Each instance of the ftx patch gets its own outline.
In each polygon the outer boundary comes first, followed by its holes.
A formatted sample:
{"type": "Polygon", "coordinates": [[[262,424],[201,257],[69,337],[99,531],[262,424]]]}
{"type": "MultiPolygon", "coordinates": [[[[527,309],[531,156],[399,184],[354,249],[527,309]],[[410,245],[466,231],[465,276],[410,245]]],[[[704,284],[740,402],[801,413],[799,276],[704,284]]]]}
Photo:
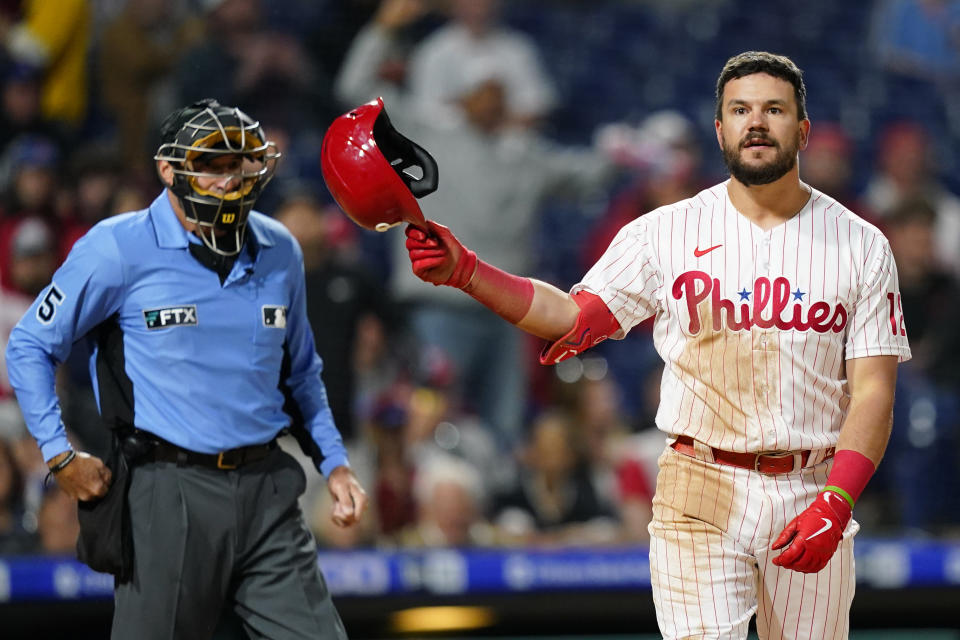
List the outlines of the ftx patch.
{"type": "Polygon", "coordinates": [[[188,305],[156,309],[144,310],[143,312],[147,328],[152,330],[175,326],[196,326],[198,323],[196,305],[188,305]]]}

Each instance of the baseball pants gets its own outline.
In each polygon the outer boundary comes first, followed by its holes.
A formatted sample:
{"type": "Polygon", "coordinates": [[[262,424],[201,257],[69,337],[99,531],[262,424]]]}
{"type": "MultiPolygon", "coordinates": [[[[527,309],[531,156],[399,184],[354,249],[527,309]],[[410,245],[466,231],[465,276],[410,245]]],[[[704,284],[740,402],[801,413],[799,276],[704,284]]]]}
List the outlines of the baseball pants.
{"type": "Polygon", "coordinates": [[[650,560],[653,592],[659,626],[664,639],[746,639],[751,618],[755,615],[760,640],[815,640],[844,639],[848,637],[849,611],[855,588],[853,538],[860,526],[852,519],[834,556],[819,573],[805,574],[778,567],[771,562],[780,552],[768,548],[790,520],[810,505],[825,482],[833,460],[815,462],[824,452],[813,452],[810,466],[796,473],[768,475],[699,458],[713,457],[709,449],[699,446],[698,459],[667,448],[660,457],[650,534],[650,560]]]}
{"type": "Polygon", "coordinates": [[[234,608],[249,637],[276,640],[346,640],[345,630],[317,565],[315,541],[304,523],[297,501],[305,486],[305,473],[293,458],[278,448],[262,460],[230,471],[153,461],[134,468],[128,497],[134,544],[134,571],[131,581],[116,586],[112,639],[117,640],[210,640],[224,607],[234,608]]]}

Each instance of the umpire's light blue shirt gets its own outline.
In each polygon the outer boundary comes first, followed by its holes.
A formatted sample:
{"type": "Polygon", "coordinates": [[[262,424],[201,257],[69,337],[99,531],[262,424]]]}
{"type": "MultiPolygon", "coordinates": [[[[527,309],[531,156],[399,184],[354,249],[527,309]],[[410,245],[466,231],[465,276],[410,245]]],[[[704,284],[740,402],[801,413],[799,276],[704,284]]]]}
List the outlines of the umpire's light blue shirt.
{"type": "MultiPolygon", "coordinates": [[[[28,426],[47,460],[69,448],[54,387],[54,368],[68,356],[74,342],[111,317],[123,332],[124,371],[132,384],[135,425],[189,450],[210,453],[269,441],[291,421],[283,411],[284,395],[279,388],[285,341],[291,359],[288,386],[308,430],[324,456],[320,469],[324,475],[348,461],[345,448],[332,420],[320,374],[322,366],[306,316],[302,252],[284,226],[262,214],[250,213],[247,242],[256,242],[256,257],[242,250],[223,286],[216,273],[200,264],[188,251],[192,235],[181,226],[165,191],[145,210],[124,214],[100,222],[77,242],[63,265],[11,333],[6,356],[9,375],[28,426]]],[[[91,368],[97,390],[94,353],[91,368]]]]}

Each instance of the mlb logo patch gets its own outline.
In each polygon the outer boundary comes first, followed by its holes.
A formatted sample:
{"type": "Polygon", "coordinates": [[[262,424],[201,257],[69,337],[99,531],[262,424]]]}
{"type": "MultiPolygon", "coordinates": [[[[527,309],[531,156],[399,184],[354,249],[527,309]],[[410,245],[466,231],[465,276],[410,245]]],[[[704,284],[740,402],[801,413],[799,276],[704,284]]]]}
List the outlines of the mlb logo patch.
{"type": "Polygon", "coordinates": [[[273,328],[282,329],[286,329],[286,321],[287,307],[280,305],[264,305],[262,308],[262,321],[264,326],[273,328]]]}
{"type": "Polygon", "coordinates": [[[173,326],[194,326],[198,325],[196,305],[187,305],[147,310],[143,311],[144,316],[147,328],[151,330],[160,329],[173,326]]]}

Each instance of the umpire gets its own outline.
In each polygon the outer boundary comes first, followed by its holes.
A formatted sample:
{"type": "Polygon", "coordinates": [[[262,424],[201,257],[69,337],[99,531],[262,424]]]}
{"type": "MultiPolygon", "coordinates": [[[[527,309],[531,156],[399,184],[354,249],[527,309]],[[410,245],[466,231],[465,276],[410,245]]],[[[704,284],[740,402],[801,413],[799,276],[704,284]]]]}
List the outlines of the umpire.
{"type": "Polygon", "coordinates": [[[276,436],[289,428],[326,478],[334,502],[332,520],[343,527],[355,523],[366,507],[367,496],[349,467],[346,451],[331,416],[306,314],[302,252],[292,236],[278,223],[251,208],[273,174],[279,155],[257,122],[239,110],[206,99],[175,111],[163,122],[155,166],[166,188],[147,209],[105,219],[81,239],[11,334],[6,356],[10,377],[29,428],[61,488],[81,502],[80,558],[117,576],[112,638],[210,639],[223,607],[233,607],[251,638],[345,638],[345,632],[317,566],[315,545],[297,504],[306,479],[297,462],[277,447],[276,436]],[[92,342],[91,370],[101,416],[113,433],[114,448],[107,462],[70,448],[54,389],[54,370],[80,338],[92,342]]]}

